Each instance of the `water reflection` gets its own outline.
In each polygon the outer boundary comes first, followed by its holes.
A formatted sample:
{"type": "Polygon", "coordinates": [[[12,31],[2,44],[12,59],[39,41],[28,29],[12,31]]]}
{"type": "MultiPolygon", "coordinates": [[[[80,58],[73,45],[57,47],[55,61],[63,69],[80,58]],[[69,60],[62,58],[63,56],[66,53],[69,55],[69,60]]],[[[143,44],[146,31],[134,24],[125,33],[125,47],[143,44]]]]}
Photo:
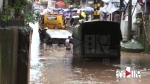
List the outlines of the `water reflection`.
{"type": "Polygon", "coordinates": [[[38,24],[30,24],[30,26],[34,29],[33,34],[31,50],[31,64],[30,84],[128,84],[150,84],[149,80],[150,74],[150,67],[149,65],[150,61],[150,56],[141,54],[125,53],[122,52],[122,54],[121,61],[119,61],[107,59],[104,62],[104,59],[90,59],[82,60],[81,58],[74,56],[73,59],[72,58],[73,55],[70,53],[71,54],[66,54],[65,48],[64,46],[60,46],[54,45],[50,46],[43,43],[42,44],[39,42],[38,29],[38,24]],[[127,66],[132,68],[133,69],[140,69],[142,72],[142,79],[141,77],[142,83],[138,82],[138,80],[135,80],[129,79],[125,81],[116,82],[116,69],[125,69],[127,66]]]}
{"type": "Polygon", "coordinates": [[[39,62],[38,58],[40,57],[38,57],[40,53],[41,50],[43,50],[39,48],[40,46],[39,47],[40,41],[39,43],[38,29],[38,24],[37,23],[35,24],[30,24],[30,25],[33,29],[33,35],[32,36],[34,37],[32,37],[31,52],[31,62],[30,77],[30,82],[31,80],[30,84],[35,84],[35,80],[36,82],[36,84],[40,83],[39,78],[40,80],[41,74],[40,70],[42,66],[43,65],[39,62]]]}

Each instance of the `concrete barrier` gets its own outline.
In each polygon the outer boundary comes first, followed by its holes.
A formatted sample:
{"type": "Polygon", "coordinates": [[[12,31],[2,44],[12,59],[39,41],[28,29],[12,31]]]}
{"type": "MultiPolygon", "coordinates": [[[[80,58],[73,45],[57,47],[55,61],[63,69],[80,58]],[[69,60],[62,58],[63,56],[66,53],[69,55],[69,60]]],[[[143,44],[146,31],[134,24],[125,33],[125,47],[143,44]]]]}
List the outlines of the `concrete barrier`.
{"type": "Polygon", "coordinates": [[[0,27],[0,84],[29,84],[30,61],[30,48],[32,33],[32,29],[29,27],[20,27],[13,26],[9,27],[4,27],[6,28],[0,27]]]}

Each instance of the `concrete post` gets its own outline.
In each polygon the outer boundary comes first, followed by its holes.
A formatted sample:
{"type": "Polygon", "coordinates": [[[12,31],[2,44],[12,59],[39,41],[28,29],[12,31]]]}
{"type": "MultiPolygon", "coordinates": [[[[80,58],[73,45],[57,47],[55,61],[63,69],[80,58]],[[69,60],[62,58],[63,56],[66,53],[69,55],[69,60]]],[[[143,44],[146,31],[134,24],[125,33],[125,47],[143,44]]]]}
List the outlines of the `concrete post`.
{"type": "Polygon", "coordinates": [[[128,40],[131,40],[131,36],[132,24],[132,0],[129,0],[129,4],[128,17],[128,40]]]}
{"type": "MultiPolygon", "coordinates": [[[[0,17],[1,17],[3,9],[3,0],[0,0],[0,17]]],[[[1,25],[1,19],[0,21],[0,27],[1,25]]]]}

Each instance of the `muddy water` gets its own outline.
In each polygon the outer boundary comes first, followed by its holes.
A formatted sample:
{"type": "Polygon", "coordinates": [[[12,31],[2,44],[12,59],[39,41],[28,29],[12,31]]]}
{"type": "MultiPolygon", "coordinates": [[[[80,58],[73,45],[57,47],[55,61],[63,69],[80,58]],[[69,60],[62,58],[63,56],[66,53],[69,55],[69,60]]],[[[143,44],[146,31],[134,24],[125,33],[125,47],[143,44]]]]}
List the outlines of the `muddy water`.
{"type": "Polygon", "coordinates": [[[66,53],[65,48],[63,45],[59,46],[55,45],[50,46],[45,44],[41,44],[39,40],[38,31],[38,26],[37,24],[33,25],[31,23],[31,27],[33,27],[34,33],[33,31],[33,36],[31,50],[31,59],[30,84],[150,84],[149,77],[150,79],[150,56],[148,55],[134,53],[128,53],[122,52],[122,56],[120,61],[118,61],[107,59],[87,59],[83,60],[80,58],[73,56],[71,52],[67,52],[66,53]],[[125,70],[126,68],[127,67],[131,67],[131,70],[140,70],[141,72],[141,78],[116,78],[116,71],[117,69],[121,70],[125,70]]]}

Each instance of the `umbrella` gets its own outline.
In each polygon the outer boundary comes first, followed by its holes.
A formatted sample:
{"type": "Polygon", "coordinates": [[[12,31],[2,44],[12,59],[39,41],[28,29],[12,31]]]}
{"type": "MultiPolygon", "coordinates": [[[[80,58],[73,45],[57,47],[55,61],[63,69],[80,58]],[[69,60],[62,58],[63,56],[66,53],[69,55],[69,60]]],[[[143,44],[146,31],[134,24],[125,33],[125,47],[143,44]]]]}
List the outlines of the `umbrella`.
{"type": "Polygon", "coordinates": [[[69,11],[69,9],[63,9],[64,13],[65,12],[69,11]]]}
{"type": "MultiPolygon", "coordinates": [[[[120,0],[101,0],[105,3],[114,2],[120,2],[120,0]]],[[[127,0],[125,0],[125,1],[126,1],[127,0]]]]}
{"type": "Polygon", "coordinates": [[[58,9],[53,7],[50,7],[47,9],[51,10],[58,11],[58,9]]]}
{"type": "Polygon", "coordinates": [[[66,4],[62,1],[58,1],[57,3],[56,1],[56,5],[64,5],[66,4]]]}
{"type": "Polygon", "coordinates": [[[107,13],[111,14],[112,13],[118,10],[120,8],[115,7],[114,4],[110,3],[109,3],[106,9],[107,13]]]}
{"type": "Polygon", "coordinates": [[[77,8],[72,9],[73,12],[76,12],[80,9],[77,8]]]}
{"type": "Polygon", "coordinates": [[[80,9],[81,11],[85,11],[85,9],[80,9]]]}
{"type": "Polygon", "coordinates": [[[105,7],[100,7],[100,12],[102,12],[106,13],[107,11],[106,12],[107,5],[103,6],[105,7]]]}
{"type": "Polygon", "coordinates": [[[57,8],[57,10],[62,10],[62,8],[57,8]]]}
{"type": "Polygon", "coordinates": [[[86,6],[85,11],[93,11],[95,10],[91,7],[87,7],[86,6]]]}
{"type": "Polygon", "coordinates": [[[80,11],[85,11],[85,9],[78,9],[77,13],[80,13],[80,11]]]}

